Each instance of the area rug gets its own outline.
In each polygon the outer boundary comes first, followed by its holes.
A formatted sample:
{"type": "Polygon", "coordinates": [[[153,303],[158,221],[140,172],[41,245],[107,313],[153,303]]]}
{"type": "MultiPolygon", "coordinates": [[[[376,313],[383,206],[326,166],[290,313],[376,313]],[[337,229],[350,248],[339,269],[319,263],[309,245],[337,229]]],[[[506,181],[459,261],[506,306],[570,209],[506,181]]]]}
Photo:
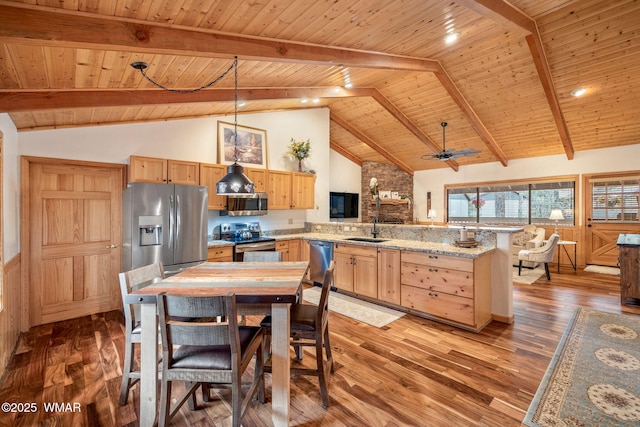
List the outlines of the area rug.
{"type": "MultiPolygon", "coordinates": [[[[330,310],[376,327],[380,328],[396,320],[405,315],[405,313],[385,307],[357,299],[337,292],[331,291],[329,295],[329,299],[328,306],[330,310]]],[[[320,296],[320,287],[313,287],[304,290],[303,295],[303,300],[316,304],[318,303],[320,296]]]]}
{"type": "Polygon", "coordinates": [[[592,272],[613,275],[620,275],[620,269],[616,267],[612,267],[595,265],[589,265],[585,267],[584,271],[587,272],[592,272]]]}
{"type": "Polygon", "coordinates": [[[544,266],[533,269],[523,268],[520,277],[518,274],[518,267],[513,267],[513,282],[524,284],[532,284],[543,275],[545,275],[544,266]]]}
{"type": "Polygon", "coordinates": [[[640,316],[613,314],[586,309],[578,309],[569,323],[523,421],[524,425],[546,427],[557,426],[640,426],[640,344],[640,316]]]}

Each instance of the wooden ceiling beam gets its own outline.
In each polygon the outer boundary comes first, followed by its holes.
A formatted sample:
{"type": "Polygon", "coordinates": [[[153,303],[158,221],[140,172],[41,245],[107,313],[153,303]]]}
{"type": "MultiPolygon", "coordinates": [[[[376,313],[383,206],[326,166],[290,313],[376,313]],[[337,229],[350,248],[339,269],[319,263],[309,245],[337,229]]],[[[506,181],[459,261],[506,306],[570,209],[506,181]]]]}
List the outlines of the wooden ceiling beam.
{"type": "Polygon", "coordinates": [[[152,24],[147,21],[110,17],[104,18],[88,13],[38,8],[30,6],[0,4],[0,42],[22,44],[33,44],[60,47],[86,48],[155,54],[183,55],[212,58],[231,58],[237,56],[243,59],[352,67],[399,70],[422,71],[436,71],[439,61],[428,59],[383,53],[240,35],[172,27],[168,25],[152,24]]]}
{"type": "Polygon", "coordinates": [[[508,160],[506,156],[498,144],[490,133],[486,128],[474,110],[449,76],[442,67],[435,75],[452,98],[460,108],[479,136],[490,150],[503,166],[507,166],[508,160]]]}
{"type": "MultiPolygon", "coordinates": [[[[229,102],[234,100],[234,89],[210,89],[189,93],[174,93],[153,89],[148,90],[88,90],[74,91],[66,90],[44,91],[0,91],[0,112],[9,112],[32,111],[52,109],[87,108],[124,106],[221,102],[229,102]]],[[[330,88],[262,88],[238,89],[238,98],[243,101],[300,98],[337,98],[371,96],[371,88],[358,88],[348,89],[337,87],[330,88]]]]}
{"type": "Polygon", "coordinates": [[[335,143],[331,141],[330,142],[330,148],[356,164],[359,166],[363,166],[363,161],[358,157],[342,147],[335,143]]]}
{"type": "Polygon", "coordinates": [[[526,39],[542,84],[544,92],[551,110],[566,156],[571,161],[574,157],[574,149],[562,110],[557,95],[557,93],[542,41],[537,30],[533,34],[526,36],[526,39]]]}
{"type": "MultiPolygon", "coordinates": [[[[381,93],[376,89],[371,89],[370,91],[373,99],[374,99],[412,133],[424,144],[432,151],[440,151],[443,149],[435,143],[416,125],[390,101],[381,93]]],[[[447,160],[446,163],[455,171],[459,171],[459,164],[453,160],[447,160]]]]}
{"type": "Polygon", "coordinates": [[[568,129],[558,98],[557,93],[536,21],[517,8],[506,1],[486,0],[460,0],[460,4],[512,30],[517,29],[523,29],[528,33],[525,37],[553,117],[565,152],[570,161],[574,156],[574,149],[568,129]]]}
{"type": "Polygon", "coordinates": [[[414,172],[411,168],[392,155],[369,137],[352,125],[332,112],[330,112],[330,120],[337,124],[373,149],[374,150],[413,177],[414,172]]]}

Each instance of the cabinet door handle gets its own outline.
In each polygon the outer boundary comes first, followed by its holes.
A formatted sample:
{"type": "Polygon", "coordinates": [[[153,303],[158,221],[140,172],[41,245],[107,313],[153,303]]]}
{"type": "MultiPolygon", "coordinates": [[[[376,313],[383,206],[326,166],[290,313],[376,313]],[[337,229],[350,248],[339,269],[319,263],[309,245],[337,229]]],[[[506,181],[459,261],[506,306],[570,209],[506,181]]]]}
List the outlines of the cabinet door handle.
{"type": "Polygon", "coordinates": [[[429,255],[428,257],[431,259],[438,259],[438,256],[434,255],[429,255]]]}
{"type": "Polygon", "coordinates": [[[429,268],[429,272],[438,272],[438,269],[433,269],[429,268]]]}
{"type": "Polygon", "coordinates": [[[438,294],[436,293],[429,292],[428,295],[434,297],[438,297],[438,294]]]}

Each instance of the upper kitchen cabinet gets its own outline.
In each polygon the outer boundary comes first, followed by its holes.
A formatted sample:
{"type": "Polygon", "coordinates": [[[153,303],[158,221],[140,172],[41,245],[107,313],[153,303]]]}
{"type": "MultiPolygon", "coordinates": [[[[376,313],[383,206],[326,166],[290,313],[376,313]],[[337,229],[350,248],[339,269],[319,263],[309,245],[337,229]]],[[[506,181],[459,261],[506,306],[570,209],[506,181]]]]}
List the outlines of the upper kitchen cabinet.
{"type": "Polygon", "coordinates": [[[254,184],[254,192],[267,192],[267,170],[263,169],[245,168],[245,174],[254,184]]]}
{"type": "Polygon", "coordinates": [[[315,174],[292,172],[292,190],[291,207],[294,209],[313,209],[315,202],[314,196],[315,192],[315,174]]]}
{"type": "Polygon", "coordinates": [[[169,183],[176,184],[199,185],[199,163],[188,161],[170,160],[159,158],[136,156],[130,156],[129,175],[129,182],[169,183]]]}
{"type": "Polygon", "coordinates": [[[292,179],[291,172],[269,170],[267,174],[268,182],[268,194],[269,202],[268,209],[291,209],[291,197],[292,179]]]}
{"type": "Polygon", "coordinates": [[[208,187],[208,210],[225,210],[227,203],[227,196],[217,196],[216,185],[226,174],[227,170],[227,166],[219,164],[210,164],[200,163],[200,185],[204,185],[208,187]]]}
{"type": "Polygon", "coordinates": [[[268,179],[269,209],[313,209],[315,201],[314,197],[315,175],[313,174],[269,170],[267,175],[268,179]]]}

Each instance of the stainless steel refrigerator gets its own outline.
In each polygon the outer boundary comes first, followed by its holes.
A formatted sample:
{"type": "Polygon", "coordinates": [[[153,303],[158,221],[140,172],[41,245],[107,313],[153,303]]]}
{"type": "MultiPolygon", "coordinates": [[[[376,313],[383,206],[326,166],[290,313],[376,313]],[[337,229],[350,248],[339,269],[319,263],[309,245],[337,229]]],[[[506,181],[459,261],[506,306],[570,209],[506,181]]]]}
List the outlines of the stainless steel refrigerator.
{"type": "Polygon", "coordinates": [[[161,261],[167,275],[175,274],[181,270],[205,261],[207,257],[208,190],[206,186],[197,186],[166,184],[130,183],[123,192],[123,227],[122,270],[124,271],[161,261]]]}

